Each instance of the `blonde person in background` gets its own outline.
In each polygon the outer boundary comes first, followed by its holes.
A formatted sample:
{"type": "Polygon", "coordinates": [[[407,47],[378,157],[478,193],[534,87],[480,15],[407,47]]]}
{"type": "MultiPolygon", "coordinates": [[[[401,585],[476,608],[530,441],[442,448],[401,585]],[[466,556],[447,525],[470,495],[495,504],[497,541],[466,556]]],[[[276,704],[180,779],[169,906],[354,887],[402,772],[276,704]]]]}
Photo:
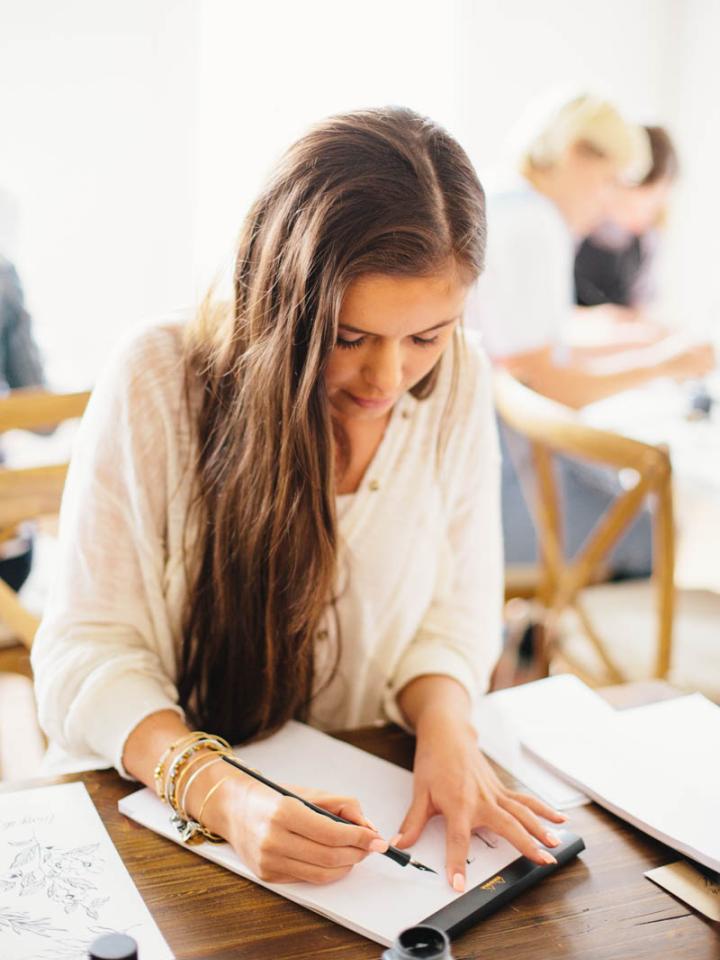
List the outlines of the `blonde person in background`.
{"type": "Polygon", "coordinates": [[[572,325],[570,341],[594,346],[605,353],[659,340],[668,335],[668,329],[652,314],[658,297],[657,256],[668,205],[679,171],[678,155],[669,133],[660,126],[645,126],[651,152],[651,165],[641,182],[619,185],[608,208],[606,221],[581,243],[575,255],[575,284],[577,305],[589,309],[577,311],[580,323],[572,325]]]}
{"type": "MultiPolygon", "coordinates": [[[[551,111],[524,145],[516,172],[488,196],[488,246],[486,270],[469,301],[468,324],[481,330],[485,346],[493,362],[501,364],[537,392],[575,408],[663,376],[695,378],[705,375],[714,365],[712,347],[675,337],[641,348],[598,357],[593,350],[569,349],[563,340],[574,315],[574,257],[577,244],[606,219],[621,183],[640,183],[652,163],[648,139],[644,129],[627,124],[613,104],[592,96],[581,96],[551,111]]],[[[501,427],[503,458],[503,530],[506,560],[511,563],[532,563],[538,558],[534,527],[522,493],[522,480],[531,473],[528,447],[508,429],[501,427]]],[[[567,554],[573,556],[618,490],[616,477],[606,471],[561,459],[560,469],[567,554]]],[[[648,516],[641,517],[618,544],[612,556],[612,573],[619,576],[647,576],[651,566],[651,534],[648,516]]]]}
{"type": "Polygon", "coordinates": [[[56,757],[109,766],[156,788],[175,810],[185,838],[204,831],[228,840],[250,868],[266,881],[336,881],[370,853],[388,849],[355,800],[306,789],[306,795],[357,825],[335,823],[217,761],[222,736],[235,744],[266,736],[294,717],[331,730],[392,719],[415,731],[414,795],[395,843],[409,848],[435,813],[447,819],[447,881],[461,891],[471,830],[484,822],[538,863],[549,863],[558,840],[539,817],[561,822],[564,818],[533,797],[503,788],[479,750],[471,706],[486,688],[500,648],[502,577],[499,513],[499,460],[487,362],[459,328],[468,289],[482,270],[485,245],[484,194],[466,154],[442,128],[406,109],[386,109],[336,116],[314,128],[288,151],[244,221],[235,263],[233,303],[207,305],[187,325],[165,322],[136,337],[95,390],[82,426],[63,505],[59,579],[32,652],[40,714],[56,757]]]}

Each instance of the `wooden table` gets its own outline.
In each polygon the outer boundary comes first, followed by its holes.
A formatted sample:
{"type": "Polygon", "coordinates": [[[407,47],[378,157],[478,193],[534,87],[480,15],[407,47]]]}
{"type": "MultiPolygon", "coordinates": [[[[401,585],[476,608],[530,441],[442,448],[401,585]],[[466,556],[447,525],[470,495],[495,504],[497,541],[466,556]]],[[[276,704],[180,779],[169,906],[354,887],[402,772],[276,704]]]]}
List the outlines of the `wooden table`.
{"type": "MultiPolygon", "coordinates": [[[[673,852],[593,804],[572,811],[570,827],[584,837],[588,849],[577,859],[454,942],[456,960],[527,960],[632,960],[636,958],[691,958],[695,960],[716,960],[720,955],[720,926],[708,921],[643,877],[644,870],[678,859],[673,852]]],[[[100,771],[48,781],[33,781],[34,785],[80,779],[84,782],[120,854],[178,960],[366,960],[379,958],[383,948],[215,865],[119,815],[116,803],[131,787],[112,771],[100,771]]],[[[357,730],[340,736],[345,740],[402,766],[411,767],[413,740],[395,727],[357,730]]],[[[607,698],[619,706],[668,696],[667,685],[655,684],[608,689],[607,698]]]]}

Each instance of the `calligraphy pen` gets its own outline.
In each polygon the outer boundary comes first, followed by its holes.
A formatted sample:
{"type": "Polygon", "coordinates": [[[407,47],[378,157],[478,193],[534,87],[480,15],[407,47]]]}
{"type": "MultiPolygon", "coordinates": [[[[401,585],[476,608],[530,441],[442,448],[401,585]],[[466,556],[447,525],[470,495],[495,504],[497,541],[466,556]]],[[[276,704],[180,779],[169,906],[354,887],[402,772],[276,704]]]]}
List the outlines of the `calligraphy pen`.
{"type": "MultiPolygon", "coordinates": [[[[298,800],[307,808],[338,823],[357,826],[357,824],[331,812],[305,799],[282,786],[268,779],[254,769],[247,767],[231,756],[223,754],[222,759],[232,766],[284,796],[298,800]]],[[[432,868],[412,859],[410,854],[390,845],[383,855],[388,857],[403,867],[410,865],[421,871],[436,873],[432,868]]]]}

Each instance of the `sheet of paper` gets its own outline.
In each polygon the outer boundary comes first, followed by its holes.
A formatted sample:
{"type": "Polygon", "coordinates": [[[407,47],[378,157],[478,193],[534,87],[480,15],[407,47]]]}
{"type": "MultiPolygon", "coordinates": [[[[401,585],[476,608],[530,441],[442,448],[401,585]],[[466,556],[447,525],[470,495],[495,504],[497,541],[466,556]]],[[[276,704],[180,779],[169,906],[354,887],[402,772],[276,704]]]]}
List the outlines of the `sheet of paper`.
{"type": "Polygon", "coordinates": [[[525,745],[536,755],[609,810],[692,859],[715,871],[720,871],[720,831],[717,824],[720,804],[720,708],[698,693],[634,709],[614,712],[605,717],[578,716],[572,724],[544,723],[540,721],[523,735],[525,745]]]}
{"type": "Polygon", "coordinates": [[[571,722],[579,715],[601,718],[614,711],[611,706],[576,677],[566,673],[493,693],[483,698],[476,709],[474,718],[482,750],[536,794],[557,809],[569,809],[589,802],[589,798],[581,791],[550,771],[525,748],[522,741],[524,731],[531,729],[538,720],[560,725],[571,722]]]}
{"type": "Polygon", "coordinates": [[[154,922],[116,850],[83,784],[73,783],[0,794],[0,955],[3,960],[87,960],[89,943],[102,934],[115,931],[129,934],[139,943],[139,957],[155,960],[172,960],[173,955],[154,922]]]}
{"type": "Polygon", "coordinates": [[[645,876],[713,921],[720,922],[720,877],[714,879],[694,867],[686,861],[682,860],[674,863],[647,871],[645,876]]]}
{"type": "MultiPolygon", "coordinates": [[[[430,822],[413,851],[415,858],[439,871],[437,876],[400,866],[382,855],[371,855],[342,880],[322,887],[303,883],[274,885],[259,881],[228,845],[200,844],[189,849],[217,863],[382,944],[389,946],[399,930],[417,923],[458,897],[448,885],[444,873],[445,835],[443,821],[437,817],[430,822]]],[[[301,784],[358,797],[364,811],[386,838],[398,831],[412,797],[412,775],[407,771],[302,724],[290,723],[270,739],[237,750],[241,759],[275,781],[301,784]]],[[[520,856],[507,842],[485,831],[482,836],[473,836],[467,875],[467,890],[481,883],[520,856]]],[[[167,807],[163,806],[148,788],[121,800],[120,811],[177,843],[177,836],[169,822],[167,807]]]]}

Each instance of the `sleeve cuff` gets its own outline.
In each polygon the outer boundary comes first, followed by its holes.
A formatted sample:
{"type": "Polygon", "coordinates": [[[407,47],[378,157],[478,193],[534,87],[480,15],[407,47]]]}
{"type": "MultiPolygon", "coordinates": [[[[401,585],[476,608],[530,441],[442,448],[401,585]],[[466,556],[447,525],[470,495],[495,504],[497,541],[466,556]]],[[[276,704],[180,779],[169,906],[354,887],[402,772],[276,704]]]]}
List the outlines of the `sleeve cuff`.
{"type": "Polygon", "coordinates": [[[118,677],[113,677],[111,690],[104,684],[96,686],[94,690],[79,699],[66,720],[67,742],[84,741],[96,755],[109,759],[123,778],[130,780],[134,779],[123,766],[122,759],[125,744],[130,734],[140,722],[153,713],[169,709],[184,717],[184,712],[170,693],[175,691],[170,684],[168,689],[152,678],[134,673],[127,673],[118,677]],[[109,697],[113,703],[113,710],[107,710],[109,697]]]}
{"type": "Polygon", "coordinates": [[[451,648],[440,646],[435,643],[432,648],[421,644],[409,648],[403,657],[392,679],[387,686],[384,699],[384,711],[389,720],[410,733],[415,733],[404,718],[397,702],[397,696],[408,683],[420,676],[433,675],[449,676],[459,682],[468,692],[473,704],[477,698],[477,677],[465,658],[460,654],[451,648]]]}

